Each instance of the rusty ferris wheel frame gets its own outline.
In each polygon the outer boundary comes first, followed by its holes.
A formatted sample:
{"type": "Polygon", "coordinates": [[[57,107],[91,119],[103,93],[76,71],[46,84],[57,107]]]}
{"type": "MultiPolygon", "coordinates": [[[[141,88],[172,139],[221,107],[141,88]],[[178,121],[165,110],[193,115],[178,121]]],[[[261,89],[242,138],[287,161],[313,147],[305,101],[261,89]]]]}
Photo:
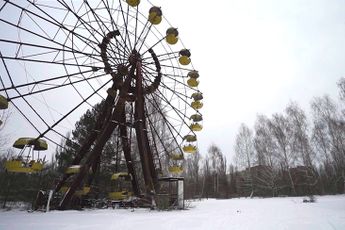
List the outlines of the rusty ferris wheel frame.
{"type": "MultiPolygon", "coordinates": [[[[74,113],[84,105],[91,105],[91,98],[100,98],[104,103],[96,119],[95,126],[83,143],[79,143],[79,148],[71,165],[81,165],[80,170],[73,180],[58,207],[65,209],[89,172],[95,173],[105,145],[116,129],[128,171],[132,178],[131,182],[134,194],[138,197],[143,192],[148,196],[159,190],[158,171],[162,171],[161,154],[166,155],[172,168],[182,168],[180,161],[184,158],[184,152],[191,153],[196,152],[196,144],[190,144],[197,140],[195,132],[200,130],[202,117],[200,113],[202,95],[198,88],[198,74],[190,63],[190,53],[181,43],[176,52],[171,48],[178,40],[178,30],[170,26],[163,35],[157,28],[163,18],[161,8],[147,4],[147,17],[142,13],[140,1],[110,1],[104,0],[96,1],[62,1],[48,2],[39,0],[18,2],[6,0],[0,5],[0,23],[8,35],[0,34],[1,80],[0,94],[4,94],[9,101],[38,134],[37,139],[46,139],[53,144],[60,146],[58,138],[67,139],[59,127],[74,113]],[[45,116],[44,110],[50,110],[54,105],[49,103],[50,93],[69,87],[79,98],[79,102],[50,121],[45,116]],[[134,165],[133,152],[131,146],[133,130],[140,159],[142,172],[137,172],[134,165]],[[166,139],[161,138],[162,134],[155,126],[154,115],[158,117],[165,127],[166,139]],[[142,192],[138,182],[138,173],[142,173],[145,185],[142,192]],[[37,94],[43,98],[45,107],[33,102],[37,94]],[[48,70],[50,68],[62,74],[44,73],[37,70],[41,68],[48,70]],[[89,92],[84,94],[81,88],[88,86],[89,92]],[[26,80],[19,79],[20,72],[26,76],[26,80]],[[132,113],[128,113],[126,106],[133,108],[132,113]],[[31,76],[38,71],[39,77],[31,76]],[[22,70],[18,71],[16,66],[20,66],[22,70]]],[[[55,187],[57,193],[71,175],[66,173],[61,178],[55,187]]]]}

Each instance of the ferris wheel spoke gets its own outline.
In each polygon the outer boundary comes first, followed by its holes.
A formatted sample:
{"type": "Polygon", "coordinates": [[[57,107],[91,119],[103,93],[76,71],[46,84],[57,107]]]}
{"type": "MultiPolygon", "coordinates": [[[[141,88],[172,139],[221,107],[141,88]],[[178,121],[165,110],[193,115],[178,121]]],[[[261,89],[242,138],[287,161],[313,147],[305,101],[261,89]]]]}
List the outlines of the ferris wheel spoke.
{"type": "Polygon", "coordinates": [[[139,53],[141,50],[141,49],[145,43],[146,40],[148,36],[150,31],[151,31],[152,25],[153,24],[150,24],[147,31],[145,36],[143,38],[141,42],[141,44],[138,50],[139,53]]]}
{"type": "MultiPolygon", "coordinates": [[[[155,127],[153,122],[151,121],[150,116],[147,116],[147,118],[149,125],[150,129],[152,132],[151,137],[152,135],[152,141],[153,139],[155,149],[158,157],[158,159],[160,159],[159,156],[159,152],[155,138],[156,140],[156,137],[159,141],[165,152],[169,154],[168,150],[166,149],[165,144],[161,137],[163,136],[161,135],[160,134],[156,129],[156,127],[155,127]]],[[[145,104],[146,110],[147,112],[147,108],[145,104]]]]}
{"type": "MultiPolygon", "coordinates": [[[[124,47],[125,42],[121,33],[120,32],[120,37],[124,43],[124,44],[119,43],[116,37],[115,38],[116,47],[119,51],[118,53],[111,47],[112,48],[112,52],[115,53],[119,54],[119,58],[121,54],[120,55],[121,51],[124,55],[124,56],[130,52],[130,50],[126,49],[125,45],[124,47]]],[[[115,21],[111,12],[110,13],[109,3],[107,4],[103,1],[105,0],[101,0],[106,9],[110,19],[111,24],[113,31],[119,31],[119,29],[117,25],[119,23],[115,22],[115,21]]]]}
{"type": "MultiPolygon", "coordinates": [[[[99,24],[102,23],[103,25],[103,27],[107,29],[109,33],[110,32],[111,32],[108,27],[104,24],[103,20],[101,20],[100,16],[97,14],[95,12],[86,0],[85,3],[88,7],[93,15],[94,19],[95,18],[98,25],[101,30],[102,30],[102,26],[99,24]]],[[[126,44],[127,44],[126,41],[126,35],[125,37],[124,44],[122,46],[123,48],[127,47],[126,44]]],[[[130,49],[125,52],[128,52],[129,53],[131,49],[130,47],[130,49]]],[[[98,6],[102,3],[100,2],[99,2],[98,6]]],[[[126,28],[128,27],[125,24],[126,28]]],[[[104,34],[105,34],[104,30],[103,33],[104,34]]],[[[115,52],[114,50],[111,51],[115,52]]],[[[130,46],[130,41],[129,44],[130,46]]],[[[127,30],[126,32],[128,32],[127,30]]],[[[128,37],[128,34],[127,35],[128,37]]],[[[129,37],[128,38],[129,40],[129,37]]]]}
{"type": "MultiPolygon", "coordinates": [[[[120,31],[119,27],[118,26],[118,22],[115,22],[113,15],[111,12],[109,5],[109,3],[107,4],[103,1],[105,0],[101,0],[106,9],[110,19],[111,23],[111,25],[114,31],[116,31],[114,30],[120,31]]],[[[126,44],[125,39],[124,39],[122,34],[120,32],[120,35],[119,35],[123,43],[122,45],[121,43],[121,48],[123,49],[124,53],[125,53],[129,54],[131,51],[131,49],[127,49],[129,48],[125,46],[126,44]]],[[[113,1],[113,5],[114,3],[116,1],[113,1]]],[[[118,42],[117,40],[116,38],[116,42],[118,42]]]]}
{"type": "MultiPolygon", "coordinates": [[[[7,56],[2,56],[3,59],[14,60],[16,60],[28,62],[35,62],[47,64],[62,65],[62,64],[68,66],[73,66],[77,67],[80,66],[85,67],[94,68],[96,67],[91,65],[79,65],[70,63],[66,63],[56,62],[48,61],[33,59],[19,58],[7,56]]],[[[101,67],[97,67],[96,68],[103,68],[101,67]]]]}
{"type": "MultiPolygon", "coordinates": [[[[161,59],[159,59],[160,63],[164,62],[165,61],[170,61],[178,58],[178,56],[171,56],[161,59]]],[[[154,64],[154,62],[146,62],[143,64],[147,65],[154,64]]]]}
{"type": "Polygon", "coordinates": [[[45,40],[49,42],[51,42],[58,45],[62,47],[68,48],[68,49],[72,50],[74,49],[70,47],[60,43],[56,41],[45,37],[39,34],[25,28],[18,25],[14,24],[13,23],[0,18],[0,22],[2,22],[8,25],[18,28],[18,29],[29,33],[45,40]]]}
{"type": "MultiPolygon", "coordinates": [[[[170,100],[166,98],[162,92],[158,89],[157,88],[158,94],[156,94],[156,96],[169,105],[172,110],[173,108],[173,110],[178,117],[182,120],[183,124],[187,126],[188,127],[189,127],[189,123],[188,125],[185,120],[186,118],[189,119],[182,111],[176,108],[171,104],[170,100]]],[[[153,97],[152,98],[155,102],[155,98],[153,97]]],[[[182,136],[179,134],[178,134],[178,135],[182,136]]]]}
{"type": "Polygon", "coordinates": [[[12,103],[12,104],[16,109],[24,118],[37,132],[40,136],[41,132],[40,131],[36,126],[37,125],[34,125],[30,118],[23,112],[22,112],[16,104],[17,103],[12,103]]]}
{"type": "Polygon", "coordinates": [[[8,2],[6,1],[4,1],[2,6],[0,8],[0,13],[2,11],[8,2]]]}
{"type": "MultiPolygon", "coordinates": [[[[162,75],[171,79],[179,78],[184,79],[189,77],[186,75],[187,76],[175,74],[162,73],[162,75]]],[[[149,71],[147,72],[151,74],[154,72],[149,72],[149,71]]]]}
{"type": "MultiPolygon", "coordinates": [[[[32,86],[34,88],[39,85],[42,84],[49,84],[50,81],[54,81],[62,79],[66,79],[69,75],[71,77],[76,76],[80,74],[84,74],[92,72],[95,72],[95,70],[88,70],[86,71],[73,73],[71,74],[60,75],[60,76],[48,78],[44,78],[44,80],[30,82],[28,83],[16,85],[13,85],[9,87],[5,87],[5,85],[4,84],[2,89],[0,89],[0,92],[16,88],[28,87],[32,86]]],[[[50,85],[52,85],[51,82],[50,85]]]]}
{"type": "Polygon", "coordinates": [[[175,69],[189,71],[193,71],[193,69],[191,69],[180,67],[173,66],[161,64],[163,65],[160,66],[165,67],[175,69]]]}
{"type": "Polygon", "coordinates": [[[129,49],[132,50],[132,47],[129,34],[128,29],[128,18],[129,10],[129,6],[127,6],[127,19],[126,21],[122,5],[121,0],[119,0],[120,9],[121,9],[122,18],[123,20],[126,33],[125,39],[124,42],[125,46],[127,44],[126,42],[128,38],[128,41],[129,49]]]}
{"type": "MultiPolygon", "coordinates": [[[[60,0],[57,0],[60,4],[66,8],[80,23],[88,32],[95,40],[96,41],[94,41],[83,36],[77,33],[72,30],[68,30],[67,28],[65,29],[77,37],[87,45],[91,45],[88,43],[92,43],[97,46],[101,42],[96,38],[95,34],[97,34],[101,36],[102,37],[104,37],[104,34],[100,33],[101,32],[95,29],[86,21],[68,6],[65,2],[61,2],[60,0]],[[86,40],[83,41],[82,38],[86,40]]],[[[91,46],[89,46],[92,48],[95,48],[91,46]]],[[[77,23],[76,26],[77,28],[77,23]]]]}
{"type": "MultiPolygon", "coordinates": [[[[20,96],[9,97],[8,100],[14,100],[20,98],[34,95],[40,93],[57,89],[68,86],[74,85],[80,83],[86,82],[90,80],[102,77],[107,75],[108,74],[104,74],[96,76],[95,76],[88,78],[75,81],[70,81],[70,82],[59,85],[51,86],[53,87],[48,87],[43,89],[39,89],[35,91],[34,90],[30,90],[30,92],[28,93],[18,95],[20,96]]],[[[13,86],[15,87],[10,87],[13,89],[19,87],[13,86]]],[[[34,85],[33,89],[36,87],[34,85]]],[[[94,87],[93,90],[95,91],[94,87]]],[[[99,97],[103,98],[102,96],[99,97]]],[[[9,89],[8,87],[7,91],[9,89]]],[[[36,83],[35,85],[37,85],[36,83]]],[[[99,95],[98,93],[97,95],[99,95]]]]}
{"type": "Polygon", "coordinates": [[[147,51],[148,53],[150,49],[152,49],[159,44],[166,38],[164,37],[163,37],[154,44],[148,48],[146,48],[148,49],[143,52],[143,55],[147,53],[147,51]]]}
{"type": "MultiPolygon", "coordinates": [[[[104,36],[107,32],[103,30],[105,29],[104,28],[109,32],[110,32],[109,27],[104,24],[103,20],[100,19],[100,18],[89,4],[88,1],[84,1],[85,7],[86,9],[86,7],[90,10],[88,11],[87,11],[87,15],[89,19],[89,23],[89,24],[93,24],[91,23],[91,19],[89,18],[89,14],[88,12],[92,12],[91,13],[95,20],[98,26],[98,27],[101,31],[103,35],[104,36]]],[[[100,6],[101,2],[100,1],[96,7],[96,9],[100,6]]]]}
{"type": "MultiPolygon", "coordinates": [[[[48,123],[45,120],[37,111],[29,102],[29,101],[24,98],[21,94],[17,88],[15,88],[15,91],[20,95],[22,99],[25,103],[34,113],[47,127],[49,127],[48,123]]],[[[3,58],[2,61],[5,68],[6,72],[8,76],[11,76],[5,61],[4,60],[3,58]]],[[[1,52],[0,54],[1,56],[1,52]]],[[[10,78],[11,80],[11,77],[10,78]]]]}
{"type": "MultiPolygon", "coordinates": [[[[157,55],[155,56],[157,57],[160,62],[162,59],[160,60],[159,58],[161,57],[173,55],[179,54],[178,50],[177,52],[169,52],[157,55]]],[[[147,56],[149,57],[143,58],[143,61],[147,61],[148,60],[153,59],[152,56],[147,56]]],[[[175,56],[174,56],[175,58],[177,57],[175,56]]],[[[145,54],[144,52],[143,54],[145,54]]]]}
{"type": "MultiPolygon", "coordinates": [[[[148,119],[151,130],[152,131],[156,134],[156,136],[161,144],[165,152],[168,156],[170,155],[169,153],[170,151],[166,148],[166,144],[162,138],[160,138],[164,136],[164,134],[159,132],[158,132],[154,126],[153,122],[150,120],[150,116],[148,116],[147,119],[148,119]]],[[[175,127],[169,122],[168,123],[166,119],[163,120],[166,122],[165,124],[169,131],[169,137],[164,140],[168,140],[171,139],[175,142],[176,146],[179,146],[179,142],[177,141],[176,137],[178,134],[178,133],[175,127]]]]}
{"type": "MultiPolygon", "coordinates": [[[[190,98],[187,95],[181,92],[179,92],[166,85],[162,80],[160,83],[162,87],[177,95],[179,98],[179,99],[183,100],[187,105],[188,103],[188,101],[187,103],[186,98],[190,98]]],[[[189,89],[189,86],[184,83],[173,79],[174,78],[168,77],[171,79],[180,84],[184,87],[188,87],[189,89]]],[[[154,82],[149,78],[151,77],[147,77],[147,80],[151,82],[152,83],[154,82]]],[[[197,91],[196,89],[192,89],[193,91],[197,91]]],[[[163,76],[165,75],[163,74],[162,74],[163,76]]]]}
{"type": "Polygon", "coordinates": [[[110,13],[110,8],[109,3],[107,0],[106,2],[103,0],[101,0],[106,9],[111,22],[112,29],[113,31],[118,30],[111,12],[110,13]]]}
{"type": "Polygon", "coordinates": [[[137,37],[138,27],[138,22],[139,8],[139,4],[136,8],[135,24],[135,34],[134,41],[133,45],[135,49],[136,46],[137,37]]]}
{"type": "MultiPolygon", "coordinates": [[[[88,78],[87,80],[84,75],[80,75],[85,79],[83,80],[86,80],[87,84],[90,86],[93,91],[95,91],[95,89],[92,85],[92,83],[91,85],[88,78]]],[[[75,60],[78,65],[79,72],[80,72],[82,71],[80,67],[80,64],[78,63],[78,59],[76,58],[74,52],[73,55],[75,58],[75,60]]],[[[70,82],[73,86],[74,87],[75,87],[73,83],[72,84],[71,79],[69,75],[68,78],[70,82]]],[[[101,97],[103,99],[104,99],[103,95],[102,97],[98,92],[97,95],[101,97]]],[[[105,73],[103,76],[106,75],[105,73]]]]}
{"type": "MultiPolygon", "coordinates": [[[[139,41],[141,41],[141,37],[144,33],[147,27],[148,27],[148,30],[149,31],[152,25],[151,23],[149,26],[148,26],[149,22],[148,20],[147,20],[137,39],[135,42],[134,48],[138,47],[136,46],[139,45],[139,41]]],[[[144,39],[142,42],[143,45],[144,41],[144,39]]]]}
{"type": "Polygon", "coordinates": [[[175,129],[175,133],[182,138],[181,134],[179,134],[179,133],[176,129],[165,117],[165,116],[161,110],[159,106],[159,104],[156,99],[157,98],[152,97],[152,100],[148,100],[151,105],[159,111],[159,112],[162,116],[164,120],[168,126],[169,129],[172,133],[171,127],[174,131],[175,129]]]}
{"type": "MultiPolygon", "coordinates": [[[[19,42],[13,42],[8,40],[0,39],[0,42],[18,44],[19,46],[14,57],[19,59],[20,58],[25,59],[37,57],[40,56],[44,56],[41,58],[46,58],[45,56],[49,55],[50,54],[57,54],[52,58],[51,62],[62,63],[62,60],[56,60],[59,55],[60,52],[66,52],[74,55],[76,54],[83,55],[85,56],[81,56],[77,59],[84,58],[91,58],[100,62],[102,62],[102,60],[94,57],[94,54],[85,53],[83,52],[79,52],[75,50],[67,50],[51,47],[34,44],[19,42]],[[27,55],[23,55],[19,56],[20,50],[24,48],[25,46],[39,48],[45,49],[48,51],[44,52],[36,53],[32,53],[27,55]]],[[[68,59],[64,59],[69,61],[74,59],[72,58],[68,59]]]]}
{"type": "MultiPolygon", "coordinates": [[[[61,22],[59,22],[36,5],[35,2],[31,2],[28,0],[26,1],[28,2],[45,15],[49,17],[51,20],[35,13],[35,12],[29,10],[11,2],[10,3],[25,12],[33,15],[40,19],[45,21],[50,24],[53,25],[59,29],[57,30],[63,29],[76,36],[82,41],[86,44],[88,44],[92,43],[96,44],[98,43],[94,41],[87,38],[86,37],[76,33],[74,31],[70,30],[64,26],[61,22]]],[[[54,40],[50,38],[49,37],[48,35],[48,40],[54,40]]],[[[34,21],[36,20],[31,19],[34,21]]]]}
{"type": "Polygon", "coordinates": [[[45,131],[41,134],[40,134],[39,138],[43,137],[43,136],[56,126],[67,117],[71,114],[82,105],[88,101],[86,100],[88,100],[96,94],[104,87],[113,80],[111,79],[104,84],[100,87],[94,92],[87,97],[81,102],[67,113],[65,115],[52,125],[45,131]]]}

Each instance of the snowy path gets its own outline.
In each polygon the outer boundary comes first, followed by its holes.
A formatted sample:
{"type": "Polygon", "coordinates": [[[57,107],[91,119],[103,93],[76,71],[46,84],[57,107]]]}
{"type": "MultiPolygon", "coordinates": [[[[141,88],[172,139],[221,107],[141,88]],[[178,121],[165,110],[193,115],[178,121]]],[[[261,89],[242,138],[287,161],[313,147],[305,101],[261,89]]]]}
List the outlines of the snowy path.
{"type": "Polygon", "coordinates": [[[207,200],[192,203],[193,208],[189,210],[164,212],[135,209],[134,213],[130,210],[117,209],[78,211],[55,211],[47,213],[28,213],[24,211],[18,211],[0,212],[0,230],[32,229],[39,230],[57,229],[67,230],[83,230],[87,229],[98,230],[116,229],[121,230],[133,229],[142,230],[166,230],[170,229],[175,230],[185,229],[192,230],[210,230],[215,229],[219,230],[228,229],[234,230],[239,229],[259,229],[272,230],[289,229],[332,230],[336,229],[341,230],[345,230],[345,196],[341,195],[337,196],[331,196],[317,197],[317,203],[302,203],[302,198],[269,198],[263,199],[257,198],[251,199],[207,200]]]}

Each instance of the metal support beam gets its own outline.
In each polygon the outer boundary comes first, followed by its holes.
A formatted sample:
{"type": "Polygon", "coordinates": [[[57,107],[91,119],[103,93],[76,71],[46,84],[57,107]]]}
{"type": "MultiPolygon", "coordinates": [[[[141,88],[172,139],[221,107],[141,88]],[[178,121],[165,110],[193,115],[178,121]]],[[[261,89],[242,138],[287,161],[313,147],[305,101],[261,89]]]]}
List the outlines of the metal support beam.
{"type": "MultiPolygon", "coordinates": [[[[75,165],[80,164],[80,162],[85,156],[87,152],[89,152],[90,148],[97,138],[99,132],[106,121],[111,114],[111,109],[114,103],[114,99],[115,98],[110,95],[108,95],[103,106],[102,111],[98,117],[93,131],[92,131],[79,150],[71,164],[71,165],[75,165]]],[[[54,192],[58,192],[70,176],[70,174],[64,174],[63,178],[61,179],[55,187],[54,192]]],[[[115,89],[115,84],[113,84],[111,89],[115,89]]]]}
{"type": "MultiPolygon", "coordinates": [[[[101,154],[104,146],[117,126],[119,124],[112,122],[104,122],[101,133],[98,136],[95,142],[95,145],[93,149],[87,157],[85,164],[80,168],[80,172],[78,173],[71,186],[65,194],[62,200],[59,205],[59,209],[66,209],[73,196],[77,189],[80,185],[87,174],[89,169],[91,165],[101,154]]],[[[127,77],[120,91],[119,98],[116,103],[114,111],[113,111],[110,120],[114,120],[118,119],[123,111],[125,102],[125,98],[127,94],[135,68],[132,66],[130,73],[127,77]]]]}
{"type": "Polygon", "coordinates": [[[143,79],[141,69],[141,61],[137,59],[136,68],[136,90],[135,113],[135,126],[136,134],[141,161],[145,184],[145,189],[147,194],[155,194],[155,190],[157,183],[158,185],[156,170],[154,164],[151,150],[149,144],[147,134],[145,113],[144,106],[145,101],[143,91],[143,83],[142,85],[143,79]]]}
{"type": "Polygon", "coordinates": [[[123,150],[126,162],[128,172],[132,177],[132,181],[131,179],[133,191],[136,197],[137,195],[137,198],[140,194],[140,191],[138,185],[137,177],[134,168],[133,161],[131,155],[131,148],[128,136],[127,127],[124,125],[126,121],[125,116],[126,116],[125,109],[123,109],[122,115],[120,121],[120,133],[123,150]]]}

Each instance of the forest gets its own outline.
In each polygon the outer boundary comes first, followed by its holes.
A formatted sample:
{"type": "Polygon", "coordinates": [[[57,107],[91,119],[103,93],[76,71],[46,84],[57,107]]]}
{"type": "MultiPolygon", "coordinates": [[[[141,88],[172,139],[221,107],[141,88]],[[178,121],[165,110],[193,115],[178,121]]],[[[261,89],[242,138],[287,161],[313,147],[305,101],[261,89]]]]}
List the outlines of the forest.
{"type": "MultiPolygon", "coordinates": [[[[313,98],[307,112],[299,106],[297,102],[292,102],[287,105],[284,111],[269,116],[261,114],[257,116],[254,127],[249,127],[245,124],[241,124],[237,132],[231,160],[215,143],[210,145],[206,153],[200,152],[189,155],[185,160],[183,173],[186,199],[248,197],[303,196],[345,193],[345,112],[344,108],[345,98],[345,77],[338,81],[339,99],[333,99],[326,95],[313,98]]],[[[1,148],[0,163],[0,197],[4,208],[6,203],[18,201],[33,202],[39,189],[47,190],[51,188],[65,169],[71,163],[79,143],[83,142],[95,123],[95,116],[101,104],[98,104],[84,114],[76,124],[74,129],[55,151],[55,155],[48,160],[43,171],[38,174],[12,174],[5,171],[4,163],[8,157],[14,154],[10,149],[1,148]]],[[[97,161],[99,165],[97,172],[93,177],[93,190],[97,191],[97,198],[104,198],[112,188],[110,178],[113,173],[127,170],[123,154],[119,150],[119,140],[114,136],[107,143],[101,158],[97,161]]],[[[162,165],[167,161],[162,154],[159,160],[162,165]]],[[[140,167],[139,159],[134,159],[135,167],[140,167]]],[[[2,143],[6,141],[6,136],[2,135],[0,139],[2,143]]],[[[5,123],[8,115],[4,113],[2,119],[5,123]]],[[[131,148],[136,149],[136,145],[131,148]]]]}

